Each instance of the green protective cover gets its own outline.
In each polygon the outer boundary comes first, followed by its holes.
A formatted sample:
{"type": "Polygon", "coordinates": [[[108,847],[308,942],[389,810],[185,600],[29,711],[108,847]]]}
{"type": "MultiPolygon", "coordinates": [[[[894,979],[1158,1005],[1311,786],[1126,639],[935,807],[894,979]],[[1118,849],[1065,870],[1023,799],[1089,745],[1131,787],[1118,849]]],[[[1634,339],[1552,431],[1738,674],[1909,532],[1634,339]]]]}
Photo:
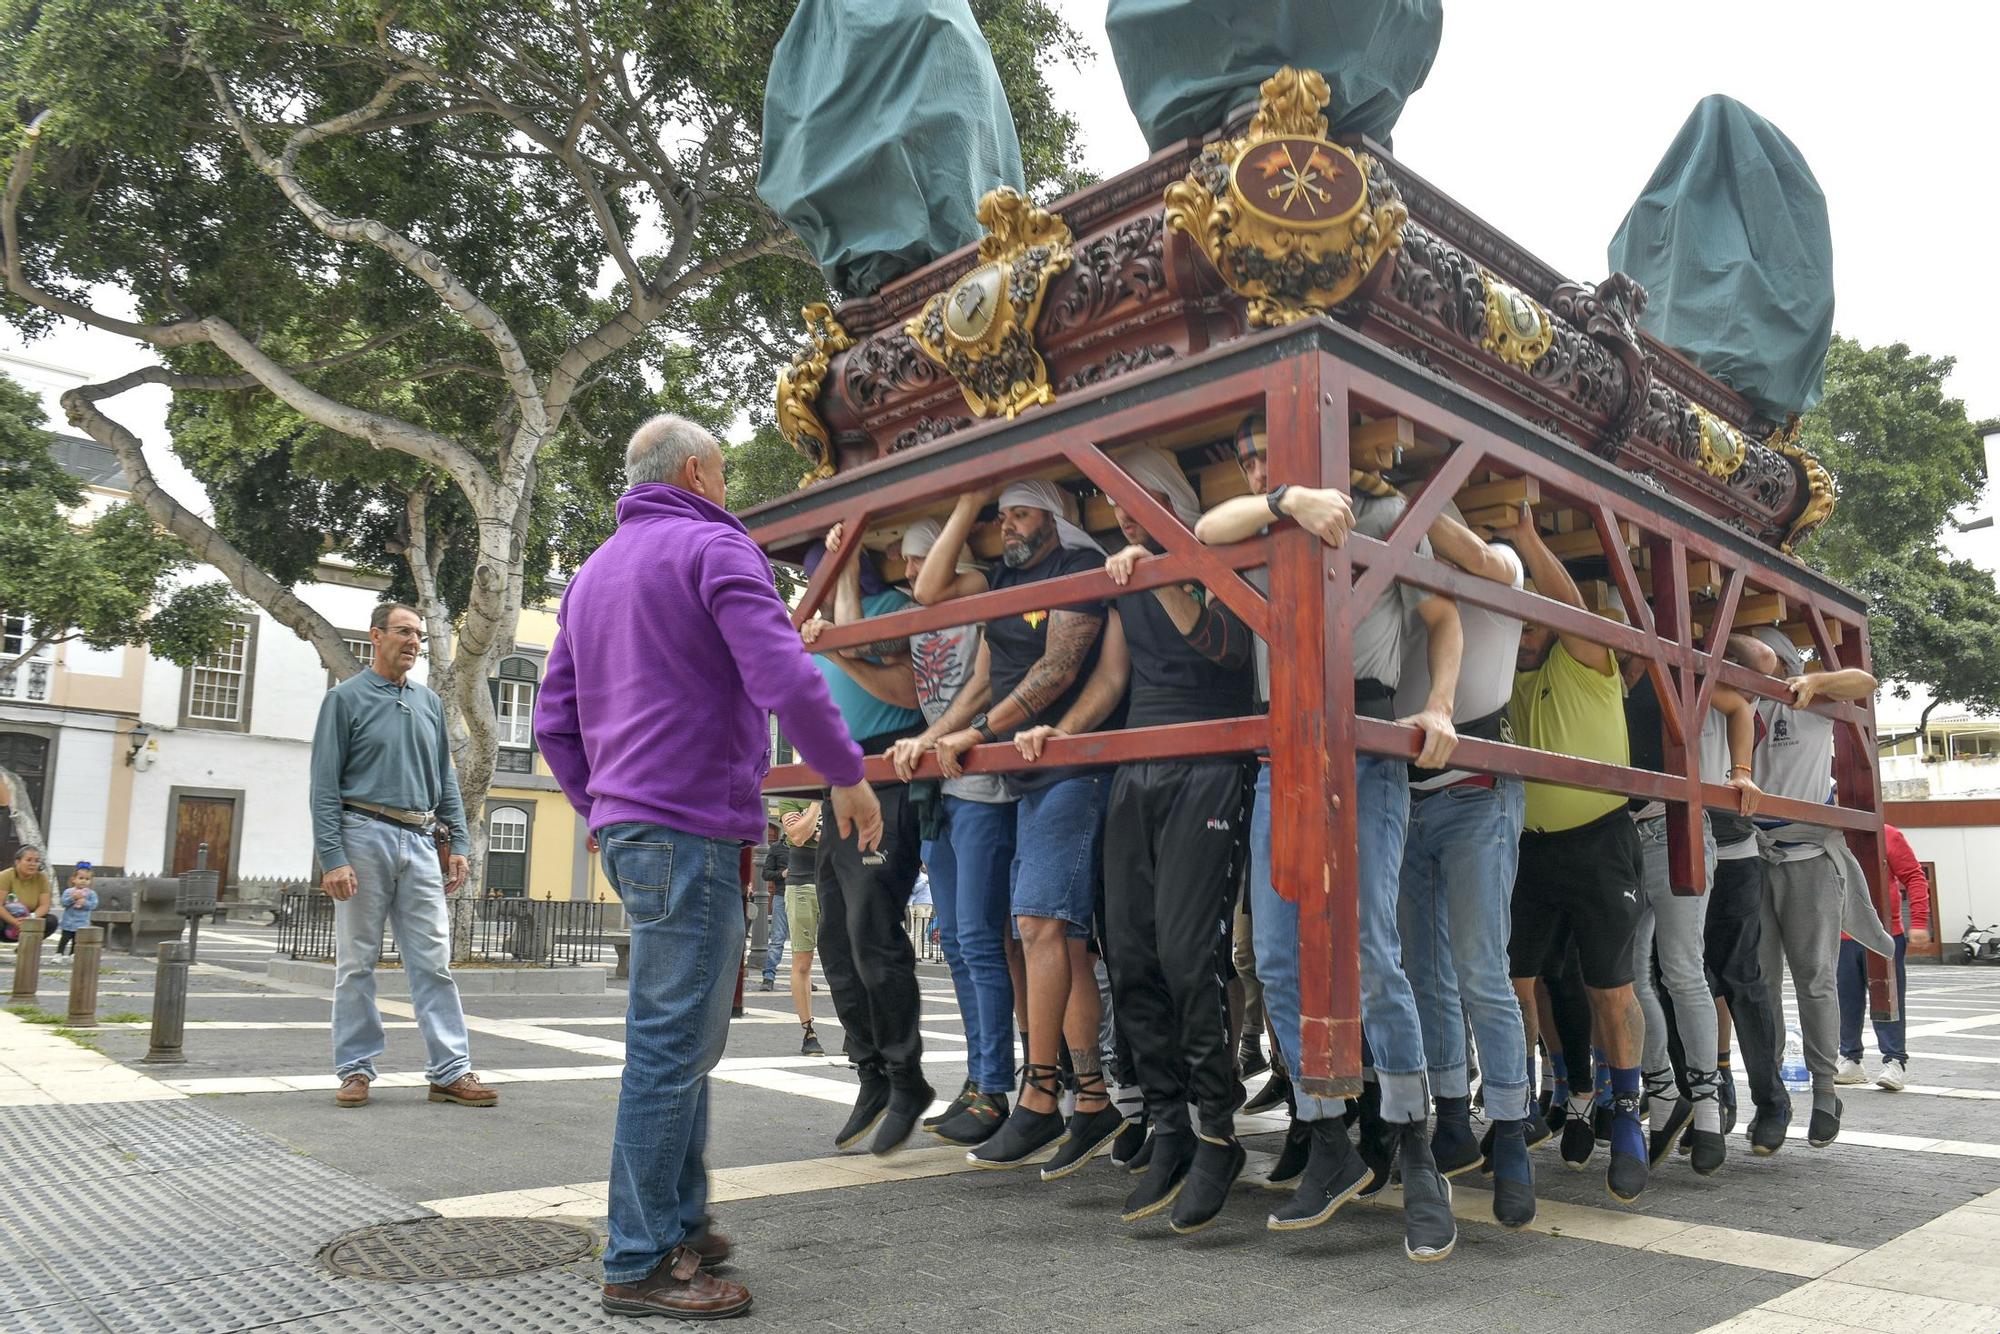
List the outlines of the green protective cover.
{"type": "Polygon", "coordinates": [[[1316,69],[1327,78],[1332,95],[1327,114],[1333,133],[1362,133],[1385,145],[1408,97],[1423,84],[1438,49],[1442,28],[1442,0],[1109,0],[1106,31],[1130,107],[1152,151],[1221,127],[1230,109],[1255,101],[1260,83],[1285,65],[1316,69]]]}
{"type": "Polygon", "coordinates": [[[1824,196],[1801,152],[1777,127],[1730,96],[1710,95],[1697,104],[1608,246],[1608,265],[1637,279],[1650,295],[1640,326],[1712,376],[1743,394],[1761,414],[1778,422],[1819,402],[1835,308],[1829,218],[1824,196]]]}
{"type": "Polygon", "coordinates": [[[803,0],[775,50],[765,97],[759,195],[805,242],[833,286],[850,295],[871,294],[885,283],[979,239],[978,201],[1001,184],[1025,191],[1024,171],[1014,121],[988,45],[965,0],[803,0]]]}

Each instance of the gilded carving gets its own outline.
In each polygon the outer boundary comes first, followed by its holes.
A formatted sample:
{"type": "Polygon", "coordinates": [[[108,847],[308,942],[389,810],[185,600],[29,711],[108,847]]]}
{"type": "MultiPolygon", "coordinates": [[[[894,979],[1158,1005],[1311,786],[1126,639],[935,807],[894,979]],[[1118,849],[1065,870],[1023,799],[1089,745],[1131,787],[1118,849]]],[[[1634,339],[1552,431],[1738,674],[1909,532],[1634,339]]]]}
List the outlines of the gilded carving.
{"type": "Polygon", "coordinates": [[[776,385],[776,418],[779,431],[789,444],[815,466],[801,480],[801,486],[834,475],[835,461],[830,435],[818,415],[816,405],[832,356],[850,347],[854,341],[825,303],[812,303],[801,311],[809,339],[788,368],[779,372],[776,385]]]}
{"type": "Polygon", "coordinates": [[[1725,480],[1742,467],[1748,452],[1748,443],[1738,429],[1696,403],[1693,408],[1700,424],[1699,450],[1696,462],[1708,475],[1725,480]]]}
{"type": "Polygon", "coordinates": [[[1262,85],[1260,106],[1245,136],[1208,146],[1186,176],[1164,192],[1167,227],[1185,233],[1231,288],[1247,300],[1252,326],[1275,326],[1326,313],[1357,290],[1383,255],[1398,248],[1408,211],[1378,160],[1328,141],[1324,110],[1331,93],[1319,72],[1284,67],[1262,85]]]}
{"type": "Polygon", "coordinates": [[[1482,268],[1479,273],[1484,295],[1484,327],[1480,346],[1506,363],[1523,370],[1531,369],[1552,347],[1555,337],[1553,324],[1548,311],[1531,297],[1482,268]]]}
{"type": "Polygon", "coordinates": [[[1772,450],[1798,463],[1805,477],[1808,493],[1807,501],[1780,546],[1786,554],[1792,553],[1797,544],[1830,518],[1838,501],[1838,490],[1829,472],[1818,460],[1796,443],[1799,432],[1799,419],[1795,414],[1785,427],[1776,428],[1764,443],[1772,450]]]}
{"type": "Polygon", "coordinates": [[[978,264],[946,291],[933,296],[904,327],[911,340],[955,378],[975,416],[1003,415],[1011,419],[1026,408],[1054,400],[1045,364],[1035,344],[1035,324],[1052,279],[1071,265],[1071,232],[1064,222],[1013,190],[1002,186],[982,198],[977,215],[988,232],[978,245],[978,264]]]}

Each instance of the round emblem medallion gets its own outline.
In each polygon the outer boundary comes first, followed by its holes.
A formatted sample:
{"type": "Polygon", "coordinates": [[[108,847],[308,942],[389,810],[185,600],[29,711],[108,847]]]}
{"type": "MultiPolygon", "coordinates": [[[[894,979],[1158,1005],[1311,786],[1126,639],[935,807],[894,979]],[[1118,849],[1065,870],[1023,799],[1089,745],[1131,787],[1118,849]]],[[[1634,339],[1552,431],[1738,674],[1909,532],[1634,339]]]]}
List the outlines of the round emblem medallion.
{"type": "Polygon", "coordinates": [[[1261,141],[1242,152],[1231,172],[1232,190],[1241,205],[1265,220],[1298,230],[1318,230],[1351,218],[1366,202],[1366,180],[1361,166],[1347,149],[1320,139],[1304,137],[1283,137],[1261,141]]]}
{"type": "Polygon", "coordinates": [[[963,277],[950,291],[943,312],[944,328],[950,337],[961,343],[976,343],[985,337],[993,324],[1004,296],[1008,267],[1004,261],[995,261],[977,267],[963,277]]]}
{"type": "Polygon", "coordinates": [[[1511,333],[1516,337],[1525,340],[1531,340],[1539,336],[1542,328],[1540,312],[1524,294],[1511,288],[1505,288],[1502,309],[1511,333]]]}

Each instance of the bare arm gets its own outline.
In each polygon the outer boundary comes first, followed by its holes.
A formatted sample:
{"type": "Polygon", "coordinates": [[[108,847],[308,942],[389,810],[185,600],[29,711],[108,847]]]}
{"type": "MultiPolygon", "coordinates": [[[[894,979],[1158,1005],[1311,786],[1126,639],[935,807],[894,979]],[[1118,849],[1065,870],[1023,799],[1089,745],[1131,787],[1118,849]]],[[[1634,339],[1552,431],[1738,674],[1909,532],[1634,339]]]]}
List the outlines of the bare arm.
{"type": "MultiPolygon", "coordinates": [[[[868,618],[861,601],[860,572],[864,552],[856,551],[836,578],[832,624],[851,624],[868,618]]],[[[891,660],[907,655],[909,644],[908,637],[881,640],[835,650],[835,659],[858,660],[891,660]]],[[[831,553],[836,550],[841,540],[843,524],[835,524],[825,537],[827,550],[831,553]]],[[[891,703],[898,702],[881,694],[861,674],[849,672],[870,693],[891,703]]]]}
{"type": "Polygon", "coordinates": [[[1032,723],[1038,714],[1061,698],[1077,680],[1083,664],[1104,628],[1104,617],[1097,613],[1071,610],[1058,610],[1050,612],[1044,652],[1010,695],[989,709],[989,728],[1000,734],[1032,723]]]}
{"type": "Polygon", "coordinates": [[[983,576],[957,574],[957,564],[966,546],[980,510],[992,498],[987,492],[970,492],[960,496],[924,563],[923,569],[912,587],[913,596],[920,604],[928,606],[957,597],[967,596],[984,590],[985,582],[983,576]],[[976,586],[968,586],[967,580],[976,580],[976,586]]]}
{"type": "Polygon", "coordinates": [[[911,661],[906,653],[883,664],[861,659],[850,659],[837,655],[833,658],[834,665],[846,674],[871,695],[885,703],[900,707],[914,709],[919,707],[911,661]]]}
{"type": "Polygon", "coordinates": [[[1513,585],[1513,566],[1467,526],[1448,515],[1441,515],[1433,524],[1428,535],[1435,556],[1473,575],[1506,585],[1513,585]]]}
{"type": "Polygon", "coordinates": [[[1032,761],[1040,759],[1046,741],[1052,737],[1075,735],[1092,730],[1110,714],[1124,695],[1129,681],[1130,659],[1120,617],[1114,609],[1108,619],[1098,662],[1075,700],[1058,723],[1038,725],[1016,734],[1014,743],[1021,756],[1032,761]]]}
{"type": "MultiPolygon", "coordinates": [[[[1532,508],[1524,503],[1519,507],[1519,518],[1514,525],[1496,530],[1496,536],[1510,541],[1522,558],[1528,576],[1540,595],[1579,609],[1586,609],[1581,593],[1565,567],[1544,543],[1534,521],[1532,508]]],[[[1571,658],[1584,667],[1607,675],[1616,670],[1615,661],[1608,647],[1574,635],[1558,632],[1559,640],[1571,658]]]]}
{"type": "Polygon", "coordinates": [[[1794,702],[1797,707],[1804,707],[1816,698],[1843,701],[1850,701],[1868,698],[1877,690],[1877,679],[1871,674],[1856,667],[1829,672],[1823,671],[1809,672],[1790,678],[1787,683],[1794,692],[1794,702]]]}
{"type": "MultiPolygon", "coordinates": [[[[1353,524],[1353,510],[1346,494],[1332,488],[1286,487],[1277,509],[1332,546],[1340,547],[1353,524]]],[[[1266,493],[1231,498],[1205,513],[1194,528],[1197,539],[1209,545],[1230,545],[1257,536],[1275,520],[1266,493]]]]}
{"type": "Polygon", "coordinates": [[[1432,595],[1418,604],[1417,611],[1427,630],[1427,656],[1431,685],[1425,704],[1417,714],[1398,720],[1421,728],[1425,739],[1416,761],[1423,768],[1443,768],[1459,740],[1452,722],[1456,687],[1462,661],[1463,636],[1455,602],[1432,595]]]}
{"type": "Polygon", "coordinates": [[[1725,719],[1731,767],[1724,781],[1739,791],[1739,814],[1747,817],[1753,815],[1763,794],[1752,779],[1756,716],[1754,706],[1748,698],[1732,688],[1717,685],[1711,704],[1725,719]]]}

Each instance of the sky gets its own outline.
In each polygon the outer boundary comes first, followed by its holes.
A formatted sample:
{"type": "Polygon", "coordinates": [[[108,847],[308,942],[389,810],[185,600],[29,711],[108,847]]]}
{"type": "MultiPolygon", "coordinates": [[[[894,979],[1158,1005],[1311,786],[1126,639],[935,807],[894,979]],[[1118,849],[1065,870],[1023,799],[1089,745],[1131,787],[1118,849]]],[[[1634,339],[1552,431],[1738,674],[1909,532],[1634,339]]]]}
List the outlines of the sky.
{"type": "MultiPolygon", "coordinates": [[[[1837,0],[1684,0],[1650,6],[1619,0],[1446,0],[1442,44],[1425,86],[1412,96],[1394,133],[1397,158],[1553,267],[1577,280],[1595,282],[1606,274],[1605,247],[1688,114],[1709,93],[1732,95],[1776,124],[1805,155],[1828,200],[1834,251],[1837,331],[1866,343],[1905,342],[1918,352],[1957,358],[1949,387],[1976,420],[2000,416],[2000,328],[1988,290],[2000,225],[2000,95],[2000,7],[1987,0],[1940,0],[1889,6],[1837,0]]],[[[1059,103],[1081,122],[1087,166],[1102,176],[1122,171],[1147,156],[1106,44],[1102,0],[1056,0],[1098,53],[1092,65],[1053,76],[1059,103]]]]}

